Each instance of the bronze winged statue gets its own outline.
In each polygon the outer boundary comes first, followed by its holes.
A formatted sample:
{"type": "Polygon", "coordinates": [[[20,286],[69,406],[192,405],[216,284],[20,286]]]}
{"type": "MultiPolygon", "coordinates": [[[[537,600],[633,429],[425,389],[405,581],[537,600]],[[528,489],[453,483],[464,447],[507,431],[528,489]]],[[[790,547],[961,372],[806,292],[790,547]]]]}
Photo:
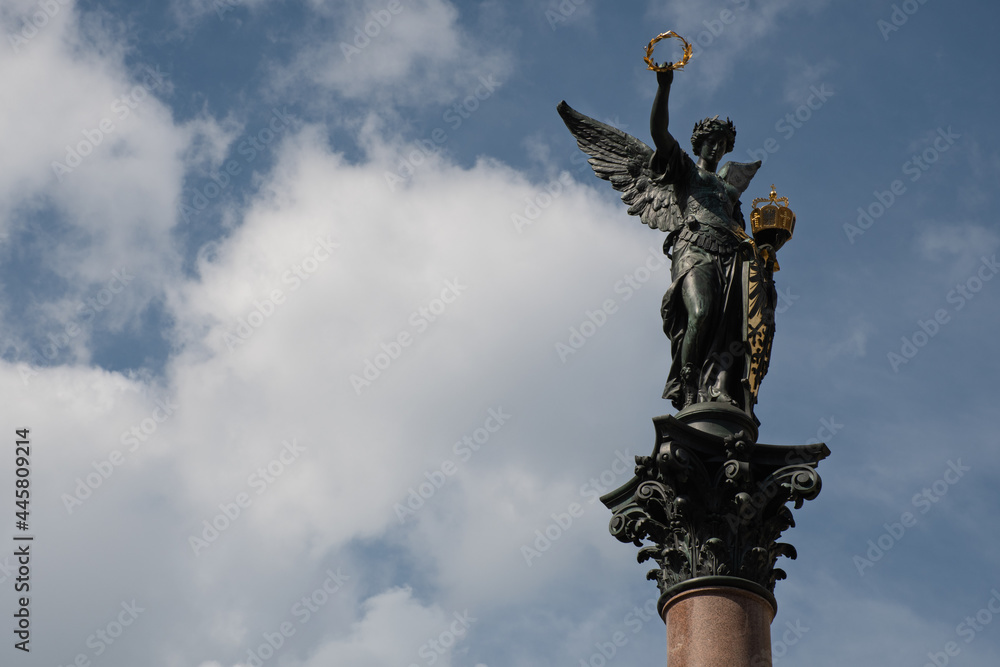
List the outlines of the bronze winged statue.
{"type": "Polygon", "coordinates": [[[599,178],[610,181],[634,215],[651,228],[665,232],[664,253],[671,257],[671,283],[662,300],[663,329],[671,342],[672,362],[663,396],[680,410],[698,403],[719,402],[734,406],[752,416],[760,380],[767,371],[773,334],[775,247],[756,243],[747,233],[739,199],[762,163],[727,163],[716,173],[720,158],[734,148],[736,130],[730,119],[706,118],[695,125],[691,140],[696,162],[683,151],[668,129],[668,102],[674,71],[657,71],[658,89],[651,112],[650,128],[655,150],[633,136],[575,111],[563,100],[557,110],[599,178]]]}

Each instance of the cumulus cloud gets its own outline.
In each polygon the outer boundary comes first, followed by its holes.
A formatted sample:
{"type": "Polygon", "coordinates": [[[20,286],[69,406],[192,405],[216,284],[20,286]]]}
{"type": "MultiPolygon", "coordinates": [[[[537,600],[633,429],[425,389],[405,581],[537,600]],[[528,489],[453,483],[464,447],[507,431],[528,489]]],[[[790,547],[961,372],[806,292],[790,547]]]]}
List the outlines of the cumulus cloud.
{"type": "MultiPolygon", "coordinates": [[[[385,178],[406,146],[372,135],[372,162],[353,165],[328,148],[321,128],[309,125],[278,146],[276,162],[237,228],[202,259],[194,278],[169,268],[170,251],[151,242],[147,261],[123,233],[105,234],[145,270],[159,262],[175,353],[157,383],[80,366],[27,369],[5,365],[3,378],[17,414],[35,424],[61,414],[60,427],[44,433],[45,440],[73,444],[64,454],[47,462],[60,545],[98,573],[93,580],[70,582],[69,570],[55,576],[75,598],[60,621],[74,628],[60,652],[92,654],[85,637],[96,630],[76,617],[87,600],[112,618],[117,605],[135,600],[157,622],[137,623],[115,657],[127,661],[139,645],[156,646],[166,627],[173,636],[207,629],[190,649],[168,649],[166,663],[231,659],[285,613],[284,587],[307,590],[328,557],[353,543],[400,530],[395,506],[425,477],[413,474],[455,457],[454,443],[481,426],[493,408],[529,423],[539,416],[521,390],[525,363],[546,366],[556,384],[573,364],[561,364],[552,347],[593,304],[594,291],[612,298],[618,275],[645,263],[649,249],[610,223],[621,211],[567,176],[541,187],[505,165],[485,159],[469,169],[432,155],[400,184],[385,178]],[[279,587],[260,583],[279,561],[309,564],[279,587]],[[98,594],[94,585],[113,571],[120,582],[98,594]],[[169,593],[196,584],[199,592],[186,602],[169,593]],[[108,548],[118,548],[119,557],[100,560],[108,548]],[[143,572],[156,570],[155,582],[143,583],[143,572]],[[584,270],[611,256],[600,271],[584,270]],[[101,529],[101,542],[86,538],[101,529]]],[[[437,547],[445,505],[430,507],[408,525],[407,549],[424,549],[440,586],[485,606],[493,597],[509,600],[516,590],[465,565],[485,544],[495,556],[490,568],[516,578],[528,570],[518,546],[579,498],[571,472],[562,486],[543,481],[563,466],[573,443],[557,441],[539,454],[542,434],[505,428],[482,459],[500,463],[505,472],[498,476],[473,460],[449,491],[496,518],[492,529],[473,530],[479,519],[464,516],[468,538],[454,555],[437,547]]],[[[136,109],[134,135],[119,132],[135,165],[118,165],[121,155],[96,151],[62,183],[40,176],[38,189],[49,194],[71,183],[67,200],[101,206],[97,192],[116,193],[138,183],[159,189],[114,202],[157,218],[145,234],[165,239],[173,220],[185,149],[216,162],[233,132],[213,123],[201,133],[207,149],[190,149],[194,130],[177,126],[152,94],[144,116],[136,109]]],[[[310,665],[341,654],[383,665],[371,638],[400,592],[377,593],[356,635],[317,649],[310,665]]],[[[420,619],[414,640],[439,632],[444,612],[407,602],[400,607],[420,619]]],[[[60,266],[68,277],[84,273],[90,261],[108,263],[116,246],[93,248],[100,260],[68,257],[60,266]]],[[[138,225],[124,216],[107,221],[89,216],[69,219],[100,231],[116,220],[130,233],[138,225]]],[[[573,460],[578,471],[607,465],[596,460],[573,460]]],[[[553,563],[576,553],[569,541],[553,563]]],[[[114,93],[113,79],[92,82],[114,93]]],[[[46,150],[33,159],[46,167],[46,150]]],[[[571,401],[560,406],[572,420],[571,401]]],[[[404,650],[395,640],[385,650],[404,650]]]]}
{"type": "Polygon", "coordinates": [[[443,104],[475,87],[481,75],[505,77],[510,69],[511,58],[503,51],[472,39],[458,23],[459,11],[448,0],[409,0],[376,6],[369,3],[323,3],[319,5],[328,23],[333,26],[332,33],[303,47],[291,64],[274,70],[273,83],[278,94],[293,89],[308,88],[314,100],[317,91],[323,91],[341,98],[386,106],[418,107],[443,104]]]}
{"type": "Polygon", "coordinates": [[[317,648],[304,662],[298,663],[304,667],[320,667],[333,664],[356,665],[360,667],[380,667],[384,665],[404,665],[431,662],[447,667],[453,664],[452,654],[479,620],[467,610],[459,610],[451,613],[436,606],[424,606],[412,598],[412,591],[405,589],[396,589],[374,596],[364,603],[364,617],[352,625],[346,635],[332,639],[317,648]]]}
{"type": "MultiPolygon", "coordinates": [[[[126,65],[125,50],[114,31],[97,20],[80,22],[73,3],[55,3],[58,10],[14,55],[0,59],[0,82],[9,90],[18,90],[0,109],[0,127],[9,147],[0,158],[0,222],[9,244],[4,252],[32,258],[32,272],[59,286],[59,291],[30,303],[12,332],[16,347],[36,362],[62,358],[86,362],[95,314],[100,309],[102,326],[117,331],[132,322],[161,291],[161,285],[178,271],[180,260],[171,235],[177,221],[176,204],[186,166],[217,156],[233,131],[224,124],[202,114],[185,123],[176,123],[165,101],[174,86],[162,63],[126,65]],[[43,355],[30,338],[45,340],[47,333],[72,339],[59,346],[61,355],[43,355]],[[100,292],[113,285],[113,303],[100,292]],[[51,242],[58,235],[70,243],[51,242]],[[133,279],[121,281],[122,271],[133,279]],[[86,305],[100,298],[98,307],[86,305]]],[[[13,31],[22,19],[33,16],[29,7],[5,16],[5,27],[13,31]]],[[[8,286],[21,278],[12,274],[8,286]]]]}

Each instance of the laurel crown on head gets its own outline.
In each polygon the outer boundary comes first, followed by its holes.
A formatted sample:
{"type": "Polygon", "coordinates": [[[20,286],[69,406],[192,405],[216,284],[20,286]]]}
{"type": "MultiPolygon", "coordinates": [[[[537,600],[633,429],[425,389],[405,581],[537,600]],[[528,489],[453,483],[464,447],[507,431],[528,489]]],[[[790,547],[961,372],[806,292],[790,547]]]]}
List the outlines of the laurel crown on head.
{"type": "Polygon", "coordinates": [[[696,123],[694,127],[691,139],[692,146],[695,154],[699,154],[702,143],[706,139],[712,134],[716,132],[722,132],[726,135],[727,141],[726,152],[731,152],[735,144],[736,130],[734,125],[728,117],[725,122],[719,120],[719,116],[717,115],[711,118],[706,118],[696,123]]]}

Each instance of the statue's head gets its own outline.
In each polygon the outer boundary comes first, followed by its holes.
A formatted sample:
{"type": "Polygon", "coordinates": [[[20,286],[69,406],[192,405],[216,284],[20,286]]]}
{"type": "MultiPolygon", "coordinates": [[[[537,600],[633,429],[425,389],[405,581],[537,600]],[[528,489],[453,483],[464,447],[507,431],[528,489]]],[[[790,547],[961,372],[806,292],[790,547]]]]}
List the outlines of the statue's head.
{"type": "Polygon", "coordinates": [[[722,134],[726,140],[726,147],[725,152],[730,152],[734,149],[736,132],[735,127],[731,120],[727,117],[725,122],[719,120],[719,115],[712,118],[707,118],[695,124],[691,138],[692,146],[695,155],[700,155],[701,151],[702,145],[706,139],[715,134],[722,134]]]}

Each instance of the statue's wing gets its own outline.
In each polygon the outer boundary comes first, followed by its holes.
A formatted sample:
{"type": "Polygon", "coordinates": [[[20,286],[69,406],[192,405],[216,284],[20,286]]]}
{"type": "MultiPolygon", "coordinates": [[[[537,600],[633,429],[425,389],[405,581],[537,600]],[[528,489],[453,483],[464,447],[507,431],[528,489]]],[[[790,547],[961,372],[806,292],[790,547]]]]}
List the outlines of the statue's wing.
{"type": "Polygon", "coordinates": [[[760,167],[762,163],[760,160],[752,163],[742,163],[730,161],[725,164],[718,173],[719,177],[737,189],[741,195],[747,188],[750,182],[760,167]]]}
{"type": "Polygon", "coordinates": [[[578,112],[563,101],[558,105],[557,110],[570,131],[577,140],[579,148],[590,156],[589,163],[598,177],[610,181],[613,187],[623,193],[620,198],[629,206],[628,213],[637,216],[651,228],[672,232],[680,227],[683,217],[683,212],[679,203],[683,201],[678,195],[673,184],[663,182],[648,166],[654,151],[640,140],[620,130],[578,112]]]}
{"type": "MultiPolygon", "coordinates": [[[[746,190],[750,182],[760,167],[762,163],[760,160],[752,163],[742,163],[731,161],[721,167],[718,173],[721,178],[739,191],[741,196],[746,190]]],[[[740,201],[737,201],[734,209],[733,216],[734,220],[745,230],[746,224],[740,205],[740,201]]]]}

